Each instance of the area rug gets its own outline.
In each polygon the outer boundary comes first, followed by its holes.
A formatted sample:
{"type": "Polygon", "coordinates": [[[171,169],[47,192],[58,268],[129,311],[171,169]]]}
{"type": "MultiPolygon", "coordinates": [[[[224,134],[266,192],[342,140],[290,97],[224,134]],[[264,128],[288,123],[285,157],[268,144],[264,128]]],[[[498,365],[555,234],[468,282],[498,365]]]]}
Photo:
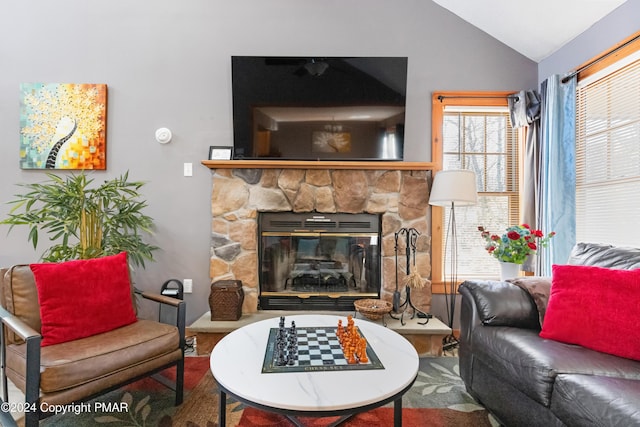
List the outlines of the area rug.
{"type": "MultiPolygon", "coordinates": [[[[178,407],[173,406],[174,393],[152,379],[144,379],[91,401],[74,411],[70,409],[66,414],[58,414],[46,419],[40,426],[53,427],[123,426],[196,427],[217,427],[218,409],[218,397],[216,384],[209,370],[209,357],[187,357],[185,369],[185,402],[178,407]]],[[[486,410],[475,402],[466,392],[459,376],[458,359],[454,357],[421,358],[418,379],[403,398],[403,427],[496,426],[486,410]]],[[[294,425],[282,416],[247,407],[232,399],[228,399],[227,412],[227,425],[234,427],[289,427],[294,425]]],[[[346,427],[361,427],[393,425],[393,404],[353,416],[342,425],[346,427]]],[[[329,424],[336,418],[303,418],[303,424],[308,427],[321,427],[329,424]]],[[[173,369],[162,373],[170,379],[175,375],[173,369]]]]}

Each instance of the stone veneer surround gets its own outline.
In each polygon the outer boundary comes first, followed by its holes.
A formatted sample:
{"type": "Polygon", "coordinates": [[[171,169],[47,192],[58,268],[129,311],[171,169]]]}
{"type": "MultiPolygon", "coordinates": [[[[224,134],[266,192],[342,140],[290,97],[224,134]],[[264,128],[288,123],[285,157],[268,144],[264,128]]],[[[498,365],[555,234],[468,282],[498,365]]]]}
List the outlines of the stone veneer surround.
{"type": "MultiPolygon", "coordinates": [[[[428,203],[431,175],[429,170],[300,169],[278,168],[261,169],[237,168],[212,168],[212,223],[210,273],[212,281],[232,279],[242,280],[245,297],[243,305],[243,313],[252,313],[257,311],[259,291],[258,274],[258,245],[257,220],[258,212],[374,213],[382,215],[381,272],[382,281],[381,298],[391,301],[396,284],[396,272],[395,233],[403,227],[414,227],[420,234],[416,243],[416,270],[423,279],[424,287],[411,290],[412,303],[422,311],[431,312],[431,284],[428,279],[431,273],[429,222],[427,216],[430,211],[428,203]]],[[[404,243],[402,239],[398,252],[399,290],[404,291],[405,266],[404,243]]]]}

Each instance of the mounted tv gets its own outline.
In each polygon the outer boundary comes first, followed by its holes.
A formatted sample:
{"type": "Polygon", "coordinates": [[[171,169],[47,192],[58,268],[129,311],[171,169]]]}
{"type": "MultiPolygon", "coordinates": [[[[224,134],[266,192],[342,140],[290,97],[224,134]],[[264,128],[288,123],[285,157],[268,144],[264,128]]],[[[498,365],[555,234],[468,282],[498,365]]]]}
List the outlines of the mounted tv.
{"type": "Polygon", "coordinates": [[[232,56],[232,71],[234,159],[313,160],[403,160],[407,67],[407,57],[304,57],[232,56]]]}

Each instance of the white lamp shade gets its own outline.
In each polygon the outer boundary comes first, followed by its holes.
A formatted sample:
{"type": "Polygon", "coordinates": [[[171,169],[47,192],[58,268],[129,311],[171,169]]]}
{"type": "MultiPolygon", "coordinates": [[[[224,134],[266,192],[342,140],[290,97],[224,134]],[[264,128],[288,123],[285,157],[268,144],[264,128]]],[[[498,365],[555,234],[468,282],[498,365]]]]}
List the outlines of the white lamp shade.
{"type": "Polygon", "coordinates": [[[429,204],[437,206],[448,206],[454,203],[456,207],[461,206],[475,205],[477,202],[476,177],[475,173],[470,170],[445,170],[436,173],[431,190],[429,204]]]}

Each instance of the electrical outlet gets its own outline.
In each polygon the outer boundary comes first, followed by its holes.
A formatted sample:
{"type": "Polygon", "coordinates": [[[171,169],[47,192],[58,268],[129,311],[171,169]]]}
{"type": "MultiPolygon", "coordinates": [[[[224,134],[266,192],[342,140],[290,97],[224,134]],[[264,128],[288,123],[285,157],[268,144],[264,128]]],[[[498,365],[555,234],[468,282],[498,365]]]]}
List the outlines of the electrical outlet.
{"type": "Polygon", "coordinates": [[[186,293],[192,293],[193,291],[193,284],[192,279],[184,279],[183,282],[183,292],[186,293]]]}
{"type": "Polygon", "coordinates": [[[191,177],[193,174],[193,170],[192,163],[184,163],[184,176],[187,177],[191,177]]]}

